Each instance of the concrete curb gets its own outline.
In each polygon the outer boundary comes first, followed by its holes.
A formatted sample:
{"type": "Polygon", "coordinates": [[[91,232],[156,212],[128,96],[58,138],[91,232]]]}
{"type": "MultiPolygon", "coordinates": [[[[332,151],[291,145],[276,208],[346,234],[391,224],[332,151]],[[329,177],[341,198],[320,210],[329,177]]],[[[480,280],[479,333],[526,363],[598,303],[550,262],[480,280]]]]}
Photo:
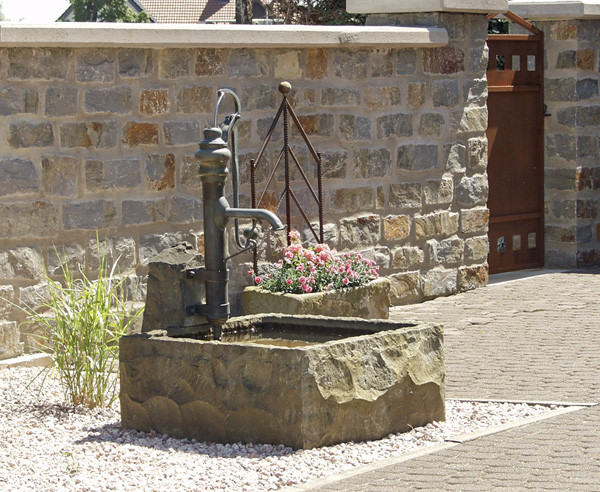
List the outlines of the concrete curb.
{"type": "Polygon", "coordinates": [[[18,357],[0,361],[0,369],[7,369],[19,367],[46,367],[52,364],[52,357],[48,354],[39,353],[41,354],[31,354],[20,356],[18,357]]]}

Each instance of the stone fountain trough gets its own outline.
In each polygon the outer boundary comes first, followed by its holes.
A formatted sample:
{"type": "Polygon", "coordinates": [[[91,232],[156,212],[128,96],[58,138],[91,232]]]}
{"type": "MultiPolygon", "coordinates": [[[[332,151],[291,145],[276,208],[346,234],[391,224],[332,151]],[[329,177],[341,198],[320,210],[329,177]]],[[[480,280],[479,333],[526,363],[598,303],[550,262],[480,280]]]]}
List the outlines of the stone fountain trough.
{"type": "Polygon", "coordinates": [[[444,418],[444,382],[443,331],[441,326],[408,324],[352,318],[330,318],[315,316],[256,315],[231,319],[223,324],[223,340],[211,340],[210,329],[191,338],[175,336],[177,332],[162,330],[124,337],[120,344],[121,395],[122,421],[124,427],[148,432],[153,430],[176,437],[226,443],[243,442],[283,444],[296,448],[311,448],[343,442],[376,439],[444,418]]]}

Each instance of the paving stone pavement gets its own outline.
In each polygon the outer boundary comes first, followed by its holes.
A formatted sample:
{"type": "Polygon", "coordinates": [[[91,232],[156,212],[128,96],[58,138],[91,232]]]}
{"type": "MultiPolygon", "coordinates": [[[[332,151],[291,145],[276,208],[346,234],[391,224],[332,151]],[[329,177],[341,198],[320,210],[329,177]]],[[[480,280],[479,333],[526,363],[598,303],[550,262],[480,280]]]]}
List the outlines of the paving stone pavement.
{"type": "MultiPolygon", "coordinates": [[[[494,283],[485,288],[416,305],[394,308],[390,316],[395,320],[441,321],[446,327],[447,398],[481,398],[535,401],[600,402],[600,269],[573,272],[526,272],[527,277],[514,281],[494,283]]],[[[600,409],[599,405],[488,436],[407,461],[318,486],[313,490],[363,491],[406,490],[490,490],[498,488],[513,490],[575,490],[600,491],[600,409]]],[[[492,282],[501,281],[499,275],[492,282]]]]}

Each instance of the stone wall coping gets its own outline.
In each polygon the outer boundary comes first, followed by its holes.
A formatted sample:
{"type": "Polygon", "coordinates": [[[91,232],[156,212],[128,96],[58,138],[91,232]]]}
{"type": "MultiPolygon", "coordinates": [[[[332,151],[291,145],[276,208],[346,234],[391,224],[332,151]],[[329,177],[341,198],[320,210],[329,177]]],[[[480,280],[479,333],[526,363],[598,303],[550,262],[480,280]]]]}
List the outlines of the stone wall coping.
{"type": "Polygon", "coordinates": [[[509,9],[516,14],[524,18],[532,20],[548,20],[573,19],[600,18],[600,0],[513,0],[509,2],[509,9]]]}
{"type": "Polygon", "coordinates": [[[347,26],[313,26],[287,25],[265,26],[243,25],[175,24],[70,23],[60,23],[44,25],[31,25],[0,23],[0,47],[135,47],[158,48],[175,47],[264,48],[339,47],[347,46],[428,47],[444,46],[449,42],[446,29],[433,27],[347,26]]]}
{"type": "Polygon", "coordinates": [[[352,13],[373,14],[405,13],[418,12],[448,12],[481,13],[504,12],[508,10],[508,0],[347,0],[346,5],[347,11],[352,13]]]}

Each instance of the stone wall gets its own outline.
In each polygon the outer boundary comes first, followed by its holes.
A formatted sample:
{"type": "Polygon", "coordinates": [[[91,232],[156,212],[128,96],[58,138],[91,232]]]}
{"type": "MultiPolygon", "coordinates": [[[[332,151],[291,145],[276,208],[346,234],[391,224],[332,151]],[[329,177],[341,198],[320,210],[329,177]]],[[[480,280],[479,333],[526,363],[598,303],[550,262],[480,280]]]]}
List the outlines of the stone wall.
{"type": "MultiPolygon", "coordinates": [[[[240,125],[243,206],[248,204],[248,160],[255,156],[279,104],[278,81],[290,80],[295,107],[316,148],[324,154],[326,239],[336,249],[358,249],[375,258],[393,282],[394,303],[411,302],[485,285],[487,278],[486,96],[486,15],[427,14],[373,18],[373,22],[446,27],[451,43],[435,48],[344,47],[231,49],[187,47],[162,49],[121,47],[3,47],[0,51],[0,208],[0,292],[4,299],[33,303],[45,291],[41,279],[45,268],[53,276],[60,274],[60,256],[91,271],[97,266],[96,233],[113,257],[121,254],[121,269],[136,269],[143,278],[148,260],[164,248],[186,239],[202,250],[201,191],[193,157],[204,126],[212,126],[217,88],[231,87],[242,99],[243,118],[240,125]]],[[[2,302],[0,328],[13,348],[0,353],[5,357],[21,350],[15,336],[19,313],[2,302]]],[[[239,309],[239,293],[247,281],[248,254],[231,261],[233,309],[239,309]]],[[[277,132],[268,154],[271,165],[281,144],[281,132],[277,132]]],[[[270,259],[277,241],[270,240],[265,250],[270,259]]],[[[267,169],[258,175],[262,184],[266,181],[267,169]]],[[[307,156],[297,140],[298,155],[307,156]]],[[[21,333],[26,351],[29,339],[21,333]]]]}
{"type": "Polygon", "coordinates": [[[545,78],[545,101],[550,115],[545,122],[546,153],[545,190],[546,212],[546,262],[548,266],[573,267],[600,264],[600,219],[598,215],[600,204],[600,172],[598,131],[600,127],[600,108],[598,50],[600,46],[600,19],[534,22],[545,34],[546,67],[545,78]]]}

